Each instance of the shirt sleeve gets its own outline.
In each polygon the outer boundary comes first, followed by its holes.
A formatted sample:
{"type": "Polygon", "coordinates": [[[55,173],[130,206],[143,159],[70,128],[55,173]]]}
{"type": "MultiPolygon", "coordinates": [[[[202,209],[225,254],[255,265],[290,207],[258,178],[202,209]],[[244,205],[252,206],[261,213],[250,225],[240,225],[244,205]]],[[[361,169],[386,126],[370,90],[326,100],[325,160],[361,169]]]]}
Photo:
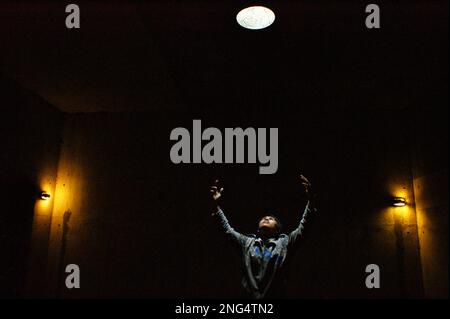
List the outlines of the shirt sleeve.
{"type": "Polygon", "coordinates": [[[232,239],[232,241],[238,243],[239,245],[243,245],[248,237],[248,236],[242,234],[234,230],[230,225],[228,220],[223,211],[220,207],[217,207],[217,212],[212,215],[214,215],[218,217],[221,226],[224,230],[228,237],[232,239]]]}
{"type": "Polygon", "coordinates": [[[295,229],[288,235],[289,239],[289,245],[292,245],[297,242],[299,238],[303,235],[305,225],[310,216],[311,212],[315,211],[310,201],[308,201],[299,224],[296,229],[295,229]]]}

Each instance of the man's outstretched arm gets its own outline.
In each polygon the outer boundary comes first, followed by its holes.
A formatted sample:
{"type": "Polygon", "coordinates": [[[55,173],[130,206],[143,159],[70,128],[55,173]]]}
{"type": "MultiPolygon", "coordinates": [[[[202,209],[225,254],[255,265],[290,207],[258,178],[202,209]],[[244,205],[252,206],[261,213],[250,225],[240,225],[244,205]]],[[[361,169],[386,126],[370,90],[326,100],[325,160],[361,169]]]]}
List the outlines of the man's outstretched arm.
{"type": "Polygon", "coordinates": [[[217,216],[221,225],[228,237],[232,239],[232,240],[240,245],[244,244],[246,239],[248,237],[238,232],[231,227],[228,220],[223,211],[220,207],[216,207],[218,208],[217,212],[213,214],[217,216]]]}
{"type": "Polygon", "coordinates": [[[310,214],[315,210],[312,206],[311,202],[309,201],[308,201],[305,208],[301,219],[296,229],[293,230],[289,235],[289,244],[291,245],[295,243],[303,234],[304,228],[310,214]]]}
{"type": "Polygon", "coordinates": [[[302,175],[300,175],[300,179],[303,186],[306,194],[308,198],[308,201],[304,210],[300,221],[298,225],[289,235],[289,245],[292,245],[297,242],[299,238],[303,235],[304,231],[305,225],[311,214],[311,213],[315,213],[316,209],[313,204],[312,198],[313,196],[311,190],[311,183],[302,175]]]}
{"type": "Polygon", "coordinates": [[[222,198],[223,187],[218,186],[218,182],[216,179],[214,187],[213,185],[210,190],[212,194],[213,203],[215,207],[215,211],[212,215],[218,218],[221,225],[225,232],[232,240],[240,245],[244,243],[247,238],[248,237],[234,230],[231,226],[225,214],[221,208],[220,209],[219,203],[222,198]]]}

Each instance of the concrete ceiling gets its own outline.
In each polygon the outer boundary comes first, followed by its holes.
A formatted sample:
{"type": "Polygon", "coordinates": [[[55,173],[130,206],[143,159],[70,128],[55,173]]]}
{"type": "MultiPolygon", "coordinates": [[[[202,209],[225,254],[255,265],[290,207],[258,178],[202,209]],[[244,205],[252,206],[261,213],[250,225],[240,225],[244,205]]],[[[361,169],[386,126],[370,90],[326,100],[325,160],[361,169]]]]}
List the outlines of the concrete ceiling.
{"type": "Polygon", "coordinates": [[[448,88],[448,2],[412,1],[380,4],[382,29],[370,31],[364,27],[365,5],[360,2],[280,1],[266,1],[276,14],[275,24],[266,30],[248,31],[238,26],[235,21],[236,12],[247,4],[243,1],[211,1],[111,2],[78,1],[81,11],[81,30],[69,30],[65,28],[65,4],[56,2],[13,2],[0,4],[1,71],[27,88],[35,92],[65,112],[134,111],[180,109],[218,105],[294,107],[405,107],[416,101],[425,101],[428,96],[447,94],[448,88]]]}

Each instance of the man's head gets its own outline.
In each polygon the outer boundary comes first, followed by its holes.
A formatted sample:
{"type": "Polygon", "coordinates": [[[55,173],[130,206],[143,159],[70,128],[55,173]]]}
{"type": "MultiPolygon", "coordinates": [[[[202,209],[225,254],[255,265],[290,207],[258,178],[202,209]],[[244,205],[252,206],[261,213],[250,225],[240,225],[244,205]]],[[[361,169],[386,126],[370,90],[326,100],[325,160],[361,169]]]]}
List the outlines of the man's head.
{"type": "Polygon", "coordinates": [[[270,237],[278,235],[281,231],[281,224],[279,220],[275,216],[271,215],[267,215],[267,216],[262,217],[258,224],[258,232],[263,235],[265,236],[269,236],[270,237]]]}

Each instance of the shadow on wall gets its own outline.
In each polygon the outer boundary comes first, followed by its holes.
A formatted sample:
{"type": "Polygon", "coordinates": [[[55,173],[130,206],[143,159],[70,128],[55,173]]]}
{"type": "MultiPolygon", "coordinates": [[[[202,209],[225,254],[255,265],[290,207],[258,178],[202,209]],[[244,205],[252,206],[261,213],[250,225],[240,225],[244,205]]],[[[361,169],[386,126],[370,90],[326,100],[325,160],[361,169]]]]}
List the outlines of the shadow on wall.
{"type": "Polygon", "coordinates": [[[0,137],[2,141],[2,150],[0,154],[0,189],[3,199],[0,211],[0,244],[2,255],[0,262],[0,295],[6,297],[20,297],[26,295],[27,277],[31,270],[41,275],[35,277],[34,284],[42,288],[47,261],[48,238],[51,214],[51,200],[44,204],[37,200],[37,194],[43,190],[53,193],[56,177],[56,170],[59,154],[61,130],[64,118],[61,112],[36,95],[24,89],[11,80],[0,75],[0,86],[3,92],[2,96],[0,126],[0,137]]]}
{"type": "MultiPolygon", "coordinates": [[[[431,109],[418,107],[414,108],[411,124],[412,146],[412,170],[414,181],[414,190],[416,201],[419,231],[421,259],[423,272],[425,295],[430,298],[448,298],[448,268],[449,262],[448,245],[449,235],[448,231],[449,219],[448,201],[449,188],[448,153],[449,155],[448,94],[447,90],[446,103],[442,103],[442,107],[431,109]]],[[[423,105],[440,105],[438,97],[433,96],[430,102],[428,95],[423,103],[423,105]]]]}
{"type": "Polygon", "coordinates": [[[13,184],[1,184],[0,191],[3,197],[0,218],[0,247],[2,254],[0,269],[0,296],[5,297],[21,297],[22,289],[25,283],[26,265],[29,249],[33,218],[34,206],[38,189],[33,183],[27,180],[23,180],[13,184]]]}

